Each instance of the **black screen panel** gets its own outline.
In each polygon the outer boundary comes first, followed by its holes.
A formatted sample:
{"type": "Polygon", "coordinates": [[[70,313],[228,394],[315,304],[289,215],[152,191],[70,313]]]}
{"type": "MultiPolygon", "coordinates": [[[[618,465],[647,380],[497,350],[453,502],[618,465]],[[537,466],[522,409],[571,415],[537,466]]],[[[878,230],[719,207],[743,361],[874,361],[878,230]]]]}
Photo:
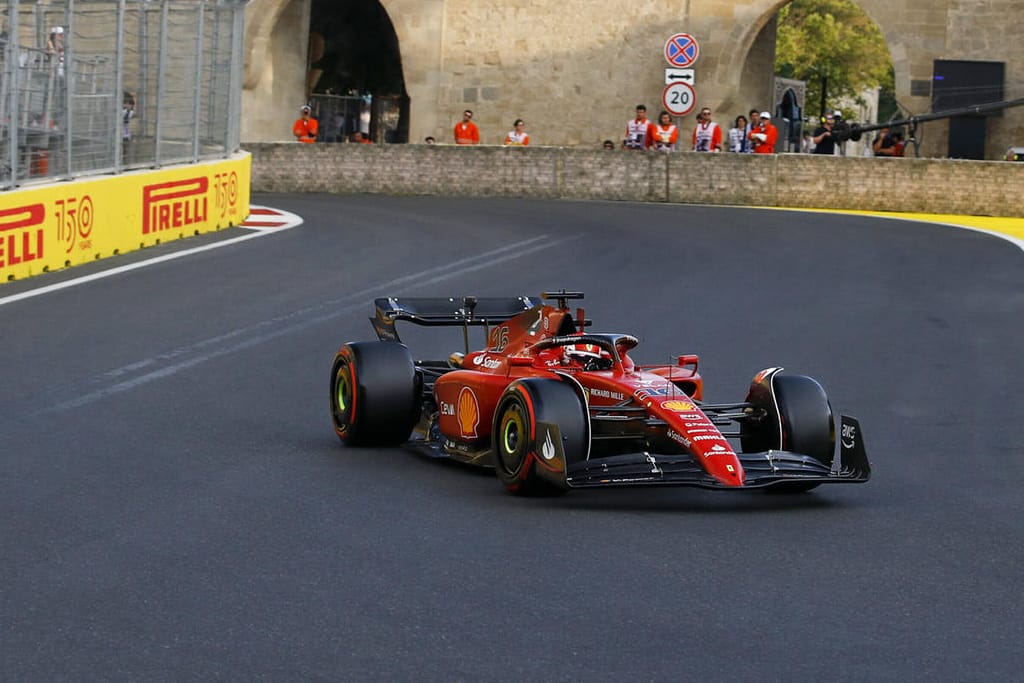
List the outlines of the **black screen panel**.
{"type": "Polygon", "coordinates": [[[970,107],[976,105],[1002,101],[1004,97],[1005,62],[997,62],[954,60],[935,60],[933,67],[932,100],[932,112],[939,112],[970,107]]]}

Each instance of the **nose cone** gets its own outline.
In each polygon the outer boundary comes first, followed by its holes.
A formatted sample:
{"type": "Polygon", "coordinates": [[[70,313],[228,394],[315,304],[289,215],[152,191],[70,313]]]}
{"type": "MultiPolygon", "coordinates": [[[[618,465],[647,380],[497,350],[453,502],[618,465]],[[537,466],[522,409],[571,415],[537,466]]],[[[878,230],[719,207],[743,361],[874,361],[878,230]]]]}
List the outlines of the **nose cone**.
{"type": "MultiPolygon", "coordinates": [[[[720,483],[726,486],[733,487],[743,487],[745,479],[745,472],[735,456],[731,457],[732,462],[724,462],[713,468],[708,467],[710,474],[720,483]]],[[[729,456],[719,456],[724,459],[729,456]]]]}
{"type": "Polygon", "coordinates": [[[745,480],[745,473],[735,452],[720,431],[700,409],[691,400],[669,399],[653,407],[649,402],[646,406],[669,424],[668,437],[687,448],[704,470],[719,483],[728,487],[743,487],[745,480]]]}
{"type": "Polygon", "coordinates": [[[740,487],[744,485],[745,479],[745,472],[737,456],[723,437],[719,440],[708,443],[696,442],[696,455],[703,464],[706,472],[722,485],[732,487],[740,487]]]}

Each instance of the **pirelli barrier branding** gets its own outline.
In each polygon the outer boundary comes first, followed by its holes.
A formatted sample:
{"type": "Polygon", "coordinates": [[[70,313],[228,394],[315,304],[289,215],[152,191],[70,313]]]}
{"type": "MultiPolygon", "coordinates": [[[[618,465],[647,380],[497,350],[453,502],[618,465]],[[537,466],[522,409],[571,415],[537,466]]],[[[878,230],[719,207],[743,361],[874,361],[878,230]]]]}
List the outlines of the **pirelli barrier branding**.
{"type": "Polygon", "coordinates": [[[235,159],[56,184],[13,191],[0,195],[0,283],[87,262],[181,238],[240,224],[249,214],[251,157],[241,153],[235,159]]]}

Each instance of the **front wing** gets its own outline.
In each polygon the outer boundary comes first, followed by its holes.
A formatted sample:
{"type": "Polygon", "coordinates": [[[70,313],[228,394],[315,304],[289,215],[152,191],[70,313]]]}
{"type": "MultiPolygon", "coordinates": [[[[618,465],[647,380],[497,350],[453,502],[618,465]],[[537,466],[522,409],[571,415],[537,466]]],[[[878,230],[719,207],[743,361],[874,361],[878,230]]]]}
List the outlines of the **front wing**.
{"type": "Polygon", "coordinates": [[[857,420],[844,415],[841,420],[842,428],[839,449],[829,467],[811,456],[780,450],[737,454],[745,473],[744,486],[734,487],[723,485],[705,472],[692,454],[674,454],[630,453],[589,460],[570,465],[567,472],[567,483],[570,488],[645,485],[691,486],[718,490],[744,490],[790,483],[862,483],[870,480],[871,470],[857,420]]]}

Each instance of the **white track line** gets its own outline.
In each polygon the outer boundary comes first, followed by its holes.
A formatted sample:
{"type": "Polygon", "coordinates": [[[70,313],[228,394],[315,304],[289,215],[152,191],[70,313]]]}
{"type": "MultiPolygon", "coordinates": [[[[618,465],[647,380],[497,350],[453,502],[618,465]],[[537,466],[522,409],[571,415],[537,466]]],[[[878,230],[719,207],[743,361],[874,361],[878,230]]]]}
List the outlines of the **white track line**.
{"type": "MultiPolygon", "coordinates": [[[[116,275],[199,253],[227,246],[252,239],[265,236],[301,225],[304,221],[300,216],[274,208],[288,221],[280,227],[270,228],[252,228],[253,232],[237,237],[156,257],[49,285],[40,287],[6,297],[0,298],[0,306],[91,282],[116,275]]],[[[252,206],[251,209],[266,207],[252,206]]],[[[245,228],[244,224],[236,227],[245,228]]]]}
{"type": "Polygon", "coordinates": [[[579,236],[555,239],[542,235],[437,267],[407,275],[309,307],[237,330],[105,373],[105,377],[115,377],[177,357],[186,356],[177,362],[48,407],[38,414],[74,409],[154,381],[168,377],[216,358],[235,353],[285,335],[291,334],[352,313],[367,306],[367,298],[382,291],[400,293],[401,289],[410,285],[421,286],[440,282],[510,261],[572,241],[579,236]],[[194,351],[216,345],[230,339],[238,339],[235,342],[199,353],[194,351]],[[323,313],[317,312],[325,308],[330,310],[323,313]]]}

